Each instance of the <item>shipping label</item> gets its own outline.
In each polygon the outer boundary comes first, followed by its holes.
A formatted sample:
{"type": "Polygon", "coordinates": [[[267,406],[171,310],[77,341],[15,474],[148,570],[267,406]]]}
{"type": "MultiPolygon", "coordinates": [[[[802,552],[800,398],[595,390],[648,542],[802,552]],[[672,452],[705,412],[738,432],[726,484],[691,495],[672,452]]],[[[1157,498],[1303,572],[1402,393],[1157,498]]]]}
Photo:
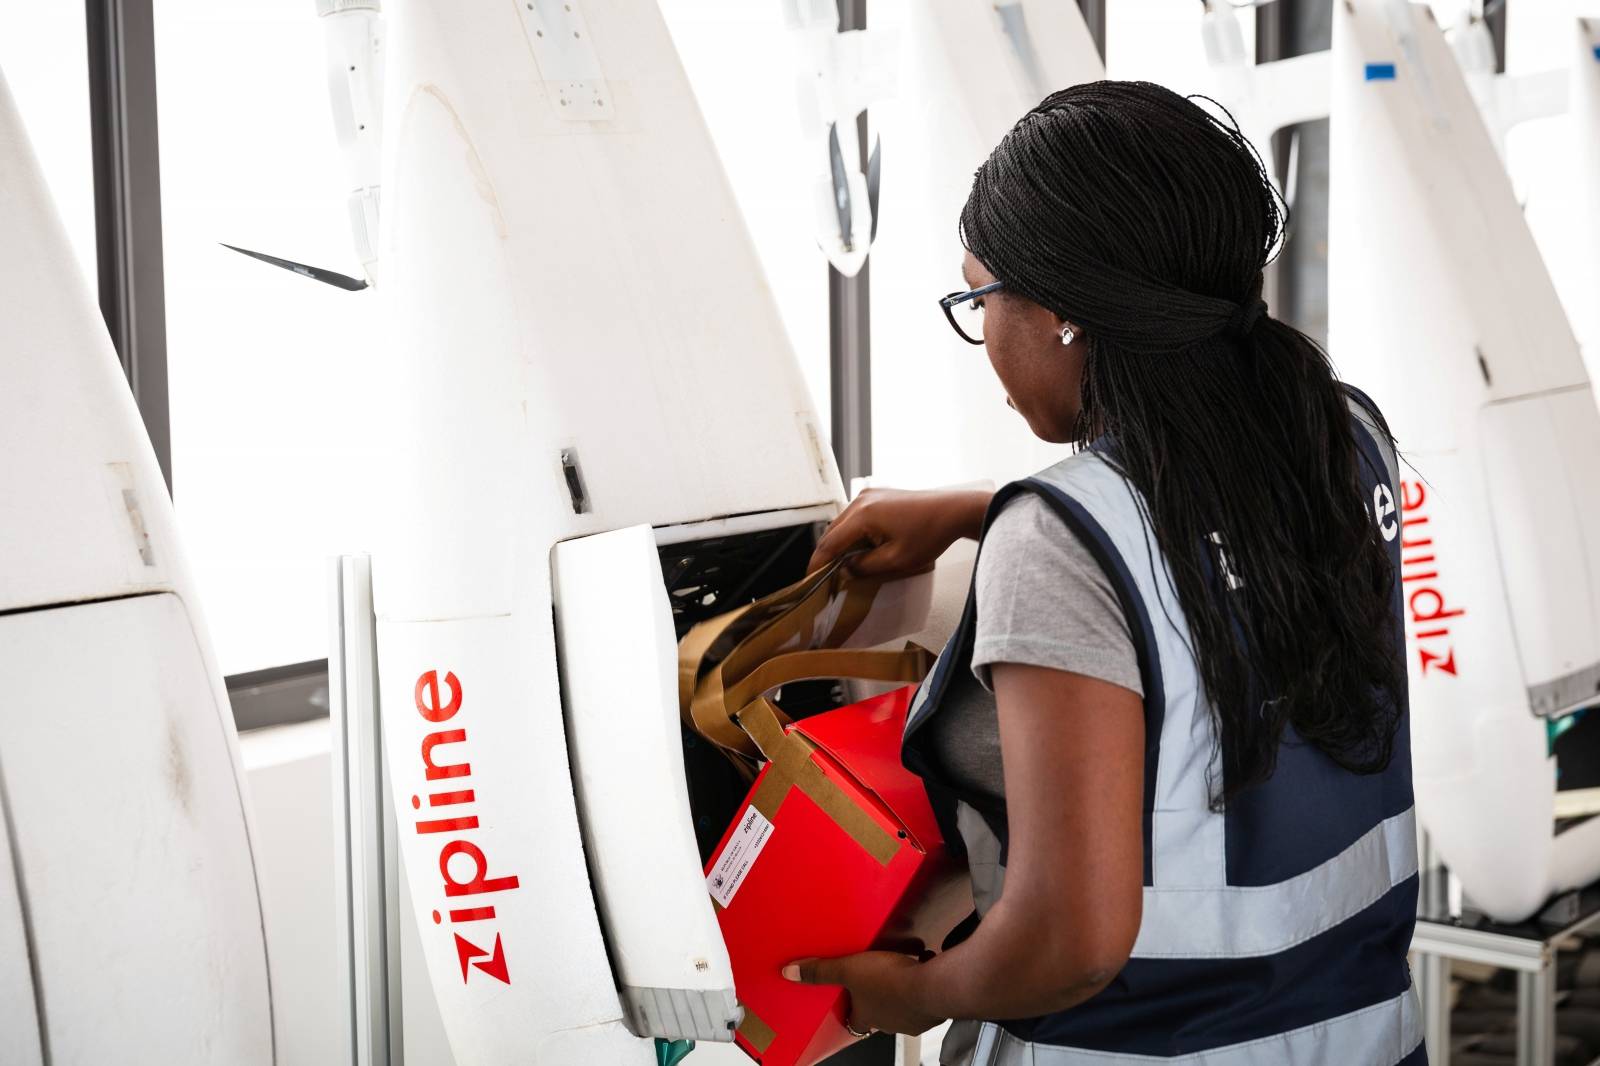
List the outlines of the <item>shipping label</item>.
{"type": "Polygon", "coordinates": [[[771,836],[773,824],[753,806],[745,809],[739,823],[721,853],[717,857],[707,878],[708,892],[724,907],[728,907],[748,872],[771,836]]]}

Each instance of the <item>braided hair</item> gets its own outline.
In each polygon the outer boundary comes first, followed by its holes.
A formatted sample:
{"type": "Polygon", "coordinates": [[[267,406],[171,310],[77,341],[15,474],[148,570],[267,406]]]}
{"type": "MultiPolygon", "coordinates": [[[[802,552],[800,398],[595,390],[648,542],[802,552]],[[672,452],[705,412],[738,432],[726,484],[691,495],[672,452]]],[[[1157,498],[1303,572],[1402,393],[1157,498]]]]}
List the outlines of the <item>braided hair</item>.
{"type": "Polygon", "coordinates": [[[1138,493],[1170,570],[1219,735],[1221,783],[1212,775],[1215,806],[1271,776],[1287,731],[1354,773],[1380,772],[1391,760],[1405,695],[1404,665],[1392,612],[1394,570],[1364,506],[1349,408],[1325,351],[1301,332],[1265,314],[1261,274],[1284,236],[1288,212],[1242,133],[1190,100],[1152,83],[1101,81],[1054,92],[1018,121],[978,171],[960,220],[963,244],[1010,292],[1034,301],[1080,329],[1087,343],[1075,444],[1106,438],[1108,457],[1138,493]]]}

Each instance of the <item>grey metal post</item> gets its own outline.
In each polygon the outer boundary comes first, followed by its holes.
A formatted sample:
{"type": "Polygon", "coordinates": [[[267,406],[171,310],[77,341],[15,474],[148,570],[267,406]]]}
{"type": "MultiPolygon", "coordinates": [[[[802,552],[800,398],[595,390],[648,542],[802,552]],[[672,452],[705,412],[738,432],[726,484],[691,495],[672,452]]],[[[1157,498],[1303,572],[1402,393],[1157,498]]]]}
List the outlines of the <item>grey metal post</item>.
{"type": "Polygon", "coordinates": [[[1452,976],[1452,967],[1450,958],[1434,953],[1419,953],[1414,979],[1423,1015],[1425,1044],[1427,1048],[1430,1066],[1449,1066],[1451,1046],[1450,987],[1452,976]]]}
{"type": "Polygon", "coordinates": [[[865,263],[855,278],[847,278],[829,265],[831,439],[838,467],[847,490],[853,478],[871,474],[871,403],[869,263],[865,263]]]}
{"type": "Polygon", "coordinates": [[[1517,1066],[1555,1066],[1555,1024],[1556,970],[1553,950],[1548,952],[1542,966],[1534,971],[1518,971],[1518,1021],[1517,1066]]]}
{"type": "MultiPolygon", "coordinates": [[[[847,490],[852,478],[870,475],[871,469],[870,257],[854,278],[843,276],[829,264],[831,440],[839,470],[847,490]]],[[[866,0],[838,0],[840,31],[866,28],[866,0]]],[[[868,159],[867,117],[865,111],[858,117],[857,132],[861,160],[868,159]]]]}
{"type": "Polygon", "coordinates": [[[1102,60],[1106,57],[1106,0],[1077,0],[1085,22],[1102,60]]]}
{"type": "Polygon", "coordinates": [[[352,1066],[402,1066],[404,1059],[400,972],[397,829],[383,752],[377,680],[376,639],[369,556],[340,556],[333,561],[332,644],[329,656],[331,751],[335,833],[336,903],[348,1002],[347,1061],[352,1066]]]}
{"type": "Polygon", "coordinates": [[[1496,68],[1498,72],[1504,73],[1506,69],[1507,42],[1508,38],[1507,9],[1510,0],[1502,0],[1497,4],[1492,0],[1487,0],[1485,9],[1488,13],[1485,16],[1494,44],[1496,56],[1496,68]]]}
{"type": "Polygon", "coordinates": [[[86,33],[88,49],[99,301],[102,313],[146,427],[170,493],[172,487],[154,41],[151,0],[86,0],[86,33]]]}
{"type": "MultiPolygon", "coordinates": [[[[1416,955],[1417,964],[1414,980],[1423,1013],[1424,1035],[1430,1066],[1449,1066],[1450,1057],[1452,960],[1440,952],[1420,951],[1416,955]]],[[[1419,831],[1419,869],[1420,873],[1419,914],[1437,920],[1445,919],[1448,909],[1448,872],[1439,860],[1428,833],[1419,831]]]]}
{"type": "MultiPolygon", "coordinates": [[[[1265,160],[1293,205],[1288,238],[1277,261],[1267,270],[1264,295],[1275,317],[1288,322],[1320,342],[1327,341],[1327,284],[1329,172],[1329,122],[1325,119],[1301,124],[1274,134],[1271,157],[1265,160]],[[1290,188],[1287,181],[1291,156],[1295,158],[1296,182],[1290,188]]],[[[1320,0],[1279,0],[1256,9],[1256,61],[1263,63],[1331,48],[1331,6],[1320,0]]]]}

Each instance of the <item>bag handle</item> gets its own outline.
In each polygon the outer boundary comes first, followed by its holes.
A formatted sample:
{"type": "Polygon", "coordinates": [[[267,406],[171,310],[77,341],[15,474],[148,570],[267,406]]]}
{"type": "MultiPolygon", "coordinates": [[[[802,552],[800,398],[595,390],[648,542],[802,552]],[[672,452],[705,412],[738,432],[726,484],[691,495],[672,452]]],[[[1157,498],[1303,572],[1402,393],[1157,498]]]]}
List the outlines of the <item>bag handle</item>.
{"type": "Polygon", "coordinates": [[[696,624],[679,643],[679,686],[680,710],[686,716],[706,660],[725,662],[749,642],[750,648],[745,654],[755,657],[769,653],[798,631],[801,619],[811,623],[831,597],[838,567],[837,562],[749,604],[696,624]],[[795,615],[794,632],[772,634],[774,639],[758,645],[751,638],[794,610],[800,612],[795,615]]]}
{"type": "Polygon", "coordinates": [[[716,744],[751,759],[767,753],[734,721],[751,704],[781,686],[800,680],[837,678],[870,681],[916,683],[924,677],[931,665],[932,656],[921,648],[909,648],[901,652],[889,651],[820,649],[789,652],[769,659],[730,687],[725,687],[720,672],[711,672],[696,692],[690,708],[691,726],[716,744]]]}
{"type": "MultiPolygon", "coordinates": [[[[740,716],[774,689],[798,680],[832,678],[913,683],[921,680],[931,666],[931,654],[911,647],[899,652],[839,648],[865,621],[884,579],[857,579],[846,569],[847,555],[793,584],[755,602],[694,626],[680,643],[679,664],[680,711],[687,725],[723,750],[746,775],[753,774],[755,759],[773,756],[737,722],[740,716]],[[809,647],[818,616],[842,594],[838,615],[818,647],[809,647]],[[792,644],[802,645],[798,650],[780,651],[792,644]],[[720,652],[720,660],[706,666],[720,652]]],[[[781,711],[767,701],[767,707],[781,718],[781,711]]]]}

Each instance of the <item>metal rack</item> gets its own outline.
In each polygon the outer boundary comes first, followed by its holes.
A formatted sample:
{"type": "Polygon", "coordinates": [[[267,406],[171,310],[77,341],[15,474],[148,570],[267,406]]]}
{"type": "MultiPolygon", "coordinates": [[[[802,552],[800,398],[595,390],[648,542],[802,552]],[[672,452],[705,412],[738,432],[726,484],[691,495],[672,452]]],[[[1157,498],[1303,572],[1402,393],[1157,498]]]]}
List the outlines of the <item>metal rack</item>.
{"type": "Polygon", "coordinates": [[[345,554],[332,560],[332,637],[329,664],[330,713],[333,739],[331,759],[341,960],[348,1000],[345,1062],[355,1066],[402,1066],[404,1055],[399,961],[401,952],[398,853],[395,818],[388,787],[381,738],[381,711],[378,697],[376,631],[373,609],[370,557],[345,554]]]}
{"type": "MultiPolygon", "coordinates": [[[[1451,963],[1458,961],[1486,964],[1512,970],[1517,974],[1517,1066],[1552,1066],[1555,1058],[1557,1004],[1556,963],[1558,945],[1568,937],[1600,927],[1600,884],[1558,898],[1537,917],[1519,925],[1502,925],[1472,914],[1455,917],[1419,917],[1411,946],[1417,962],[1415,978],[1423,1010],[1431,1066],[1450,1066],[1450,997],[1451,963]]],[[[1424,912],[1442,915],[1443,869],[1425,867],[1422,891],[1424,912]]]]}

